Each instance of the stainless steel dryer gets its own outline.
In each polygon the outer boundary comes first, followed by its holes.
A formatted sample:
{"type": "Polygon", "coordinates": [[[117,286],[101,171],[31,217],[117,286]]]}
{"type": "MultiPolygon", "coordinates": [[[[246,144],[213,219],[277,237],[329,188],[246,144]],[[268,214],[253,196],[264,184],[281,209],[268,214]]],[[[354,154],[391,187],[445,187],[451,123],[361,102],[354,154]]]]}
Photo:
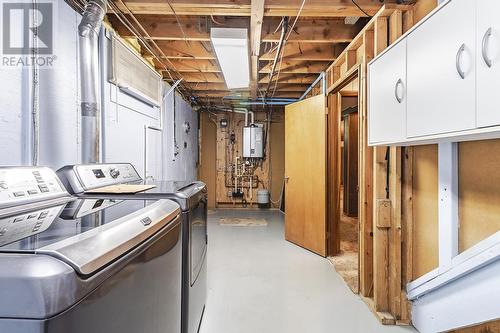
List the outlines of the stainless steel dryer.
{"type": "Polygon", "coordinates": [[[135,333],[139,332],[158,333],[179,333],[181,328],[181,230],[179,205],[170,200],[120,200],[100,198],[88,199],[78,199],[70,197],[52,170],[45,168],[0,168],[0,332],[19,333],[135,333]]]}
{"type": "Polygon", "coordinates": [[[126,200],[131,199],[171,199],[179,204],[182,212],[183,266],[182,315],[182,333],[194,333],[198,332],[203,316],[207,293],[206,287],[207,271],[206,255],[207,249],[207,192],[206,185],[201,182],[167,181],[153,181],[144,182],[132,165],[127,163],[76,165],[66,166],[57,171],[59,177],[69,192],[79,197],[92,198],[99,196],[114,199],[126,200]],[[125,194],[97,193],[99,188],[122,184],[145,184],[154,185],[154,188],[134,194],[125,194]]]}

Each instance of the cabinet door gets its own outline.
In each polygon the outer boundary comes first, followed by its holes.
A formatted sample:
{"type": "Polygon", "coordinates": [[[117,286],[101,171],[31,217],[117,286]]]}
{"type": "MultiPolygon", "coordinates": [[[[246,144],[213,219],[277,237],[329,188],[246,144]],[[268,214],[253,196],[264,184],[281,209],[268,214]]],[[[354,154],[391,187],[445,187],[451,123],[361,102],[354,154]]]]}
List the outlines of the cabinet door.
{"type": "Polygon", "coordinates": [[[496,125],[500,125],[500,101],[499,97],[500,89],[500,22],[498,15],[500,8],[500,1],[496,0],[482,0],[477,2],[477,66],[477,84],[476,89],[477,95],[477,119],[478,127],[484,127],[496,125]]]}
{"type": "Polygon", "coordinates": [[[407,131],[408,137],[414,137],[446,133],[475,128],[475,5],[476,1],[462,0],[452,0],[409,35],[407,39],[407,77],[408,87],[407,110],[407,131]]]}
{"type": "Polygon", "coordinates": [[[379,58],[369,65],[369,118],[368,127],[370,144],[377,144],[401,142],[406,139],[405,119],[406,105],[406,40],[402,40],[379,58]]]}

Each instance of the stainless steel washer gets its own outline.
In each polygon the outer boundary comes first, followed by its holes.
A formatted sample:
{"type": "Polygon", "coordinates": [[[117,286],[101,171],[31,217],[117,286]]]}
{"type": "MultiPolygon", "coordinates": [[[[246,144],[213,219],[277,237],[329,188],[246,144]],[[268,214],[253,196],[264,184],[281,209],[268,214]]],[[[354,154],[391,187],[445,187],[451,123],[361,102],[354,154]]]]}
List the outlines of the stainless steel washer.
{"type": "Polygon", "coordinates": [[[207,192],[206,185],[201,182],[167,181],[152,181],[144,182],[132,165],[128,163],[116,163],[112,164],[72,165],[61,168],[57,173],[69,192],[79,197],[92,198],[99,196],[103,196],[107,198],[124,200],[133,199],[171,199],[180,205],[182,213],[183,263],[182,316],[182,333],[194,333],[198,332],[203,316],[206,301],[207,291],[206,287],[207,271],[206,255],[207,251],[207,192]],[[134,194],[96,194],[99,188],[107,186],[121,184],[145,184],[154,185],[154,188],[134,194]]]}
{"type": "Polygon", "coordinates": [[[180,332],[182,258],[180,212],[179,205],[169,200],[132,200],[124,201],[103,198],[83,199],[72,198],[64,189],[54,172],[46,168],[0,168],[0,268],[0,332],[19,333],[89,333],[129,333],[146,332],[151,333],[180,332]]]}

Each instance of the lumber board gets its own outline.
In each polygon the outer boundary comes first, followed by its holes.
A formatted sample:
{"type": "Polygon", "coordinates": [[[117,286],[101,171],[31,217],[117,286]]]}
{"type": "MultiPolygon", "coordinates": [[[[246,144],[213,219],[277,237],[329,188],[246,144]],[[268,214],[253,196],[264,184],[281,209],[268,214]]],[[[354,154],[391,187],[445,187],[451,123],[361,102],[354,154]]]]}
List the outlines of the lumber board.
{"type": "Polygon", "coordinates": [[[373,166],[373,148],[368,146],[368,119],[367,114],[368,110],[367,95],[367,63],[373,58],[374,52],[373,44],[374,34],[373,30],[367,30],[363,38],[363,64],[359,73],[360,80],[360,98],[359,102],[360,108],[360,128],[359,132],[360,140],[360,171],[360,215],[359,217],[360,225],[360,293],[364,296],[371,296],[371,288],[373,284],[373,201],[372,182],[373,174],[372,170],[373,166]]]}

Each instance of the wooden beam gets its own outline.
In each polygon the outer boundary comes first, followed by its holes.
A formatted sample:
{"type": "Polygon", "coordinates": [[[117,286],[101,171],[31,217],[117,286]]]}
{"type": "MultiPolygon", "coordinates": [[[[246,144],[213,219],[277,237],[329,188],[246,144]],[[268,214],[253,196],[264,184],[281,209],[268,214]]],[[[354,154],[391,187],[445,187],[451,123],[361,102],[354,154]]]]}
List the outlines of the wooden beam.
{"type": "MultiPolygon", "coordinates": [[[[205,17],[199,16],[186,16],[180,18],[180,24],[173,16],[157,15],[136,15],[136,17],[152,39],[157,40],[181,40],[210,42],[210,27],[237,28],[249,28],[248,18],[226,16],[214,18],[219,24],[213,22],[205,17]]],[[[329,19],[312,19],[308,18],[299,20],[289,38],[288,42],[317,43],[349,43],[363,27],[360,23],[353,25],[346,25],[343,20],[337,18],[329,19]]],[[[260,21],[256,17],[254,25],[250,16],[250,25],[251,37],[260,35],[260,41],[278,43],[280,36],[280,31],[275,31],[280,22],[279,18],[264,18],[260,16],[260,21]]],[[[133,33],[121,23],[115,15],[109,14],[108,18],[114,29],[123,37],[133,37],[133,33]]],[[[260,42],[254,45],[258,46],[260,52],[260,42]]],[[[257,12],[256,16],[264,12],[257,12]]],[[[260,7],[255,10],[264,8],[260,7]]]]}
{"type": "MultiPolygon", "coordinates": [[[[177,0],[171,3],[176,15],[227,16],[251,16],[251,0],[177,0]]],[[[329,1],[319,0],[309,0],[303,9],[301,15],[304,17],[335,17],[358,16],[367,16],[357,8],[353,2],[342,0],[333,0],[329,1]]],[[[146,14],[173,15],[174,13],[167,2],[163,0],[130,0],[125,2],[134,14],[146,14]]],[[[264,16],[296,16],[302,2],[301,0],[268,0],[264,8],[264,16]]],[[[381,4],[379,0],[357,0],[357,3],[362,7],[364,11],[370,15],[374,15],[380,8],[381,4]]],[[[394,0],[386,0],[386,2],[394,2],[394,0]]]]}
{"type": "Polygon", "coordinates": [[[185,73],[181,76],[183,76],[183,82],[190,83],[225,83],[224,79],[222,75],[217,73],[185,73]]]}
{"type": "MultiPolygon", "coordinates": [[[[283,59],[289,60],[302,61],[334,61],[341,52],[345,46],[344,44],[321,44],[299,43],[287,43],[283,52],[283,59]]],[[[260,61],[273,61],[275,57],[275,51],[273,52],[268,51],[260,57],[260,61]]]]}
{"type": "Polygon", "coordinates": [[[368,102],[367,65],[374,57],[374,30],[369,30],[364,33],[363,40],[363,62],[362,69],[359,76],[360,82],[359,96],[360,112],[360,124],[359,128],[360,136],[360,140],[359,144],[360,150],[360,208],[359,212],[360,234],[360,243],[359,247],[360,251],[360,292],[363,296],[370,297],[372,292],[373,280],[373,182],[372,184],[373,174],[373,148],[368,145],[368,102]]]}
{"type": "MultiPolygon", "coordinates": [[[[217,25],[208,18],[199,16],[189,17],[182,17],[179,19],[180,23],[172,16],[158,15],[136,15],[136,17],[152,39],[157,40],[177,40],[200,41],[210,42],[210,28],[217,25]]],[[[216,17],[217,22],[221,23],[220,27],[229,28],[248,28],[248,19],[239,17],[216,17]]],[[[113,28],[117,30],[118,34],[123,37],[133,36],[131,32],[121,23],[115,15],[108,15],[110,23],[112,24],[113,28]]]]}
{"type": "MultiPolygon", "coordinates": [[[[313,74],[313,75],[291,74],[284,74],[286,75],[281,75],[279,78],[279,83],[290,83],[305,84],[309,84],[313,82],[317,79],[318,76],[313,74]]],[[[267,74],[266,76],[261,79],[260,79],[259,83],[263,84],[267,84],[269,81],[269,77],[267,74]]]]}
{"type": "MultiPolygon", "coordinates": [[[[220,73],[221,71],[216,61],[216,60],[187,59],[173,59],[169,62],[175,67],[178,72],[183,73],[220,73]]],[[[157,68],[161,68],[161,66],[155,58],[154,63],[157,68]]]]}
{"type": "Polygon", "coordinates": [[[251,0],[251,7],[250,30],[251,56],[251,80],[250,84],[251,88],[251,95],[253,99],[257,97],[258,84],[259,62],[259,58],[261,50],[261,42],[264,8],[265,0],[251,0]]]}
{"type": "MultiPolygon", "coordinates": [[[[374,247],[373,251],[374,255],[373,275],[374,285],[374,306],[377,311],[386,312],[390,311],[389,288],[389,275],[388,271],[389,263],[389,230],[386,228],[379,228],[380,210],[380,206],[381,200],[387,200],[386,187],[388,161],[386,161],[386,156],[387,148],[382,146],[378,146],[373,148],[373,190],[374,210],[373,214],[374,222],[374,247]]],[[[379,17],[375,19],[374,38],[375,46],[374,44],[375,56],[384,50],[388,44],[388,26],[386,17],[379,17]]]]}
{"type": "MultiPolygon", "coordinates": [[[[343,19],[334,18],[328,19],[316,19],[306,18],[304,19],[299,19],[294,29],[289,36],[288,42],[315,43],[349,43],[362,28],[362,24],[346,25],[343,19]]],[[[280,24],[280,19],[274,18],[266,18],[264,21],[264,25],[262,31],[262,42],[278,42],[280,37],[280,30],[276,31],[276,27],[280,24]]]]}
{"type": "Polygon", "coordinates": [[[163,51],[167,58],[172,59],[194,59],[211,60],[215,60],[216,58],[211,46],[210,43],[193,41],[189,42],[183,41],[158,41],[157,44],[163,51]]]}
{"type": "Polygon", "coordinates": [[[390,16],[389,20],[390,24],[389,35],[389,40],[391,44],[395,42],[403,33],[403,18],[402,11],[398,9],[393,12],[390,16]]]}
{"type": "MultiPolygon", "coordinates": [[[[198,91],[229,91],[224,83],[209,83],[198,82],[185,85],[195,92],[198,91]]],[[[294,84],[278,83],[277,87],[277,91],[299,92],[303,92],[310,86],[307,84],[294,84]]],[[[239,89],[235,91],[249,91],[249,89],[239,89]]]]}
{"type": "MultiPolygon", "coordinates": [[[[187,85],[191,90],[196,91],[216,91],[225,90],[229,91],[227,88],[225,83],[192,83],[187,85]]],[[[244,91],[248,91],[248,88],[247,90],[244,91]]]]}
{"type": "Polygon", "coordinates": [[[387,47],[388,43],[387,39],[388,27],[388,21],[387,17],[379,17],[375,22],[375,37],[374,41],[375,55],[376,55],[382,52],[387,47]]]}
{"type": "MultiPolygon", "coordinates": [[[[284,60],[281,65],[280,73],[285,74],[307,74],[320,73],[326,69],[330,62],[324,62],[302,61],[298,61],[284,60]]],[[[270,62],[262,68],[258,73],[267,74],[271,72],[272,63],[270,62]]]]}
{"type": "MultiPolygon", "coordinates": [[[[200,92],[195,92],[196,97],[201,98],[208,99],[221,98],[225,97],[234,96],[245,98],[250,98],[250,92],[241,92],[219,91],[202,91],[200,92]]],[[[297,98],[301,97],[302,93],[303,92],[276,91],[273,97],[280,98],[286,97],[287,98],[297,98]]]]}

